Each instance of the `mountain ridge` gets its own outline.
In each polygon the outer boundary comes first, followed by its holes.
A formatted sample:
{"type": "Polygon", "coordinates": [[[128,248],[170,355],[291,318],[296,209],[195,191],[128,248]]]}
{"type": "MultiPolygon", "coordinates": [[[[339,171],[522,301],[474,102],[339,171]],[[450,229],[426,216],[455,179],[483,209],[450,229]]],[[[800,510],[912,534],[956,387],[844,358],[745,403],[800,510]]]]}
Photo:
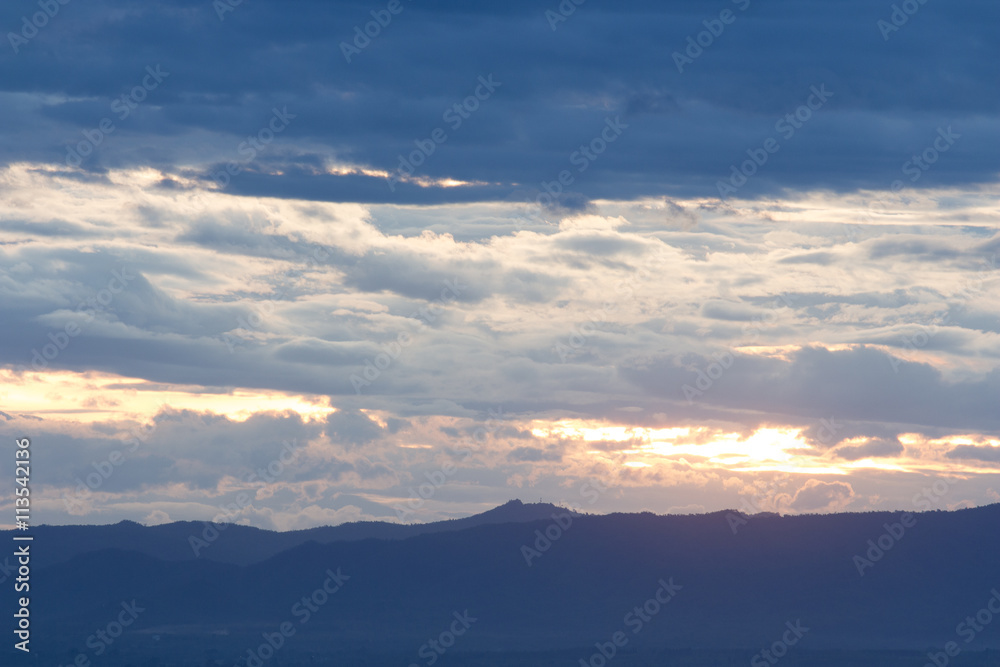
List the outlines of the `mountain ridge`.
{"type": "MultiPolygon", "coordinates": [[[[479,619],[462,641],[462,651],[500,651],[512,645],[539,651],[593,647],[624,627],[623,619],[653,598],[663,584],[680,589],[628,644],[638,650],[743,649],[770,645],[789,621],[811,628],[802,643],[811,650],[918,650],[955,640],[955,625],[981,608],[1000,584],[1000,504],[963,510],[911,513],[901,511],[820,515],[743,515],[746,521],[733,530],[728,511],[699,515],[612,514],[608,515],[564,515],[523,522],[483,523],[458,530],[427,532],[404,539],[309,540],[259,562],[243,565],[200,559],[175,562],[120,548],[91,551],[38,570],[32,586],[38,626],[53,646],[93,631],[93,623],[132,599],[146,610],[132,635],[134,642],[147,641],[154,634],[181,643],[194,632],[220,634],[219,645],[235,662],[239,647],[291,619],[297,601],[319,590],[333,573],[346,580],[299,631],[296,641],[317,651],[403,651],[416,647],[445,629],[453,613],[467,612],[479,619]],[[874,561],[859,571],[857,557],[874,561]],[[871,550],[879,543],[887,546],[880,555],[871,550]]],[[[1000,648],[1000,621],[978,633],[973,649],[1000,648]]]]}
{"type": "MultiPolygon", "coordinates": [[[[552,513],[575,512],[549,503],[527,503],[514,499],[492,509],[471,516],[419,524],[406,524],[381,521],[362,521],[288,531],[279,531],[226,522],[214,523],[210,521],[180,521],[148,526],[129,520],[123,520],[113,524],[89,525],[40,525],[32,529],[39,540],[45,539],[53,548],[41,553],[36,563],[43,567],[66,561],[76,555],[95,550],[118,547],[124,550],[137,551],[165,560],[182,561],[204,558],[210,560],[245,565],[260,561],[309,541],[324,543],[370,539],[399,540],[427,533],[461,530],[478,525],[511,522],[519,523],[549,518],[552,513]]],[[[0,534],[8,538],[17,532],[9,530],[0,534]]]]}

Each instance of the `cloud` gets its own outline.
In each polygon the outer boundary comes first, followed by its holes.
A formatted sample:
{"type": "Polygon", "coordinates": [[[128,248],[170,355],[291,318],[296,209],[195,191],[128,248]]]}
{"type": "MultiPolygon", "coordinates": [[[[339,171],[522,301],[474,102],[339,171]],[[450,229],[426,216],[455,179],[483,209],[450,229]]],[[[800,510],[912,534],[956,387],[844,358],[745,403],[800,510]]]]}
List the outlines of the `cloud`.
{"type": "Polygon", "coordinates": [[[780,264],[808,264],[829,265],[836,260],[836,256],[829,252],[812,252],[793,255],[779,260],[780,264]]]}
{"type": "Polygon", "coordinates": [[[154,510],[145,517],[143,521],[144,525],[158,525],[171,522],[172,521],[168,513],[162,510],[154,510]]]}
{"type": "Polygon", "coordinates": [[[857,445],[842,446],[835,450],[835,454],[839,457],[848,460],[856,460],[874,457],[890,457],[900,455],[905,449],[898,439],[885,439],[873,438],[863,444],[857,445]]]}
{"type": "MultiPolygon", "coordinates": [[[[750,9],[685,72],[678,72],[672,58],[709,17],[702,4],[640,2],[583,9],[553,32],[536,4],[412,6],[348,63],[340,47],[369,16],[370,7],[358,1],[302,2],[294,12],[278,1],[238,7],[221,21],[211,3],[159,0],[122,12],[117,0],[104,0],[55,17],[26,46],[0,55],[6,159],[65,166],[69,149],[91,144],[81,169],[97,176],[112,168],[153,165],[181,178],[196,174],[205,187],[228,162],[240,165],[226,191],[241,195],[367,203],[420,204],[497,201],[526,186],[538,195],[566,169],[575,180],[556,198],[579,212],[596,200],[659,196],[718,196],[717,184],[769,135],[780,140],[781,148],[743,188],[758,196],[794,189],[886,189],[895,178],[912,185],[901,165],[936,139],[938,126],[953,126],[962,139],[912,186],[993,182],[1000,165],[990,147],[1000,134],[995,101],[988,93],[997,47],[989,30],[998,8],[980,2],[973,13],[956,4],[935,8],[935,21],[912,21],[887,45],[876,25],[883,9],[853,0],[833,14],[824,3],[784,3],[775,15],[750,9]],[[414,172],[431,184],[403,183],[391,191],[385,176],[439,127],[447,136],[414,172]],[[791,137],[777,129],[781,120],[807,102],[812,87],[825,85],[833,97],[791,137]],[[583,163],[581,156],[611,116],[629,125],[620,138],[583,163]],[[474,94],[480,77],[492,76],[502,84],[463,119],[447,113],[474,94]],[[246,141],[263,130],[276,107],[294,116],[286,129],[258,150],[246,141]],[[121,98],[143,83],[148,65],[168,73],[126,116],[121,98]],[[947,59],[916,45],[928,43],[952,43],[947,59]],[[900,61],[926,75],[919,81],[897,75],[900,61]],[[774,64],[794,52],[798,64],[792,76],[774,64]],[[106,117],[115,128],[98,142],[88,141],[106,117]],[[798,47],[804,35],[811,41],[808,53],[798,47]],[[618,49],[621,35],[627,35],[629,51],[618,49]]],[[[4,25],[20,25],[23,8],[11,4],[0,11],[4,25]]]]}
{"type": "Polygon", "coordinates": [[[854,491],[851,484],[843,482],[825,482],[813,479],[808,481],[797,491],[792,499],[790,507],[799,512],[806,512],[823,510],[830,511],[842,510],[854,497],[854,491]]]}
{"type": "Polygon", "coordinates": [[[765,414],[793,415],[808,423],[831,418],[842,421],[904,424],[918,430],[975,428],[985,433],[1000,433],[1000,424],[990,399],[1000,387],[1000,374],[994,371],[982,378],[953,382],[945,380],[939,371],[929,364],[903,361],[875,348],[864,346],[832,351],[818,345],[794,350],[784,357],[736,355],[714,382],[698,384],[698,372],[720,362],[711,356],[684,358],[670,357],[622,368],[623,375],[645,391],[676,400],[685,399],[685,384],[703,395],[691,394],[693,406],[676,410],[694,418],[709,414],[721,416],[730,411],[753,411],[765,414]]]}
{"type": "Polygon", "coordinates": [[[385,430],[382,426],[360,411],[343,409],[331,414],[326,421],[326,434],[334,443],[341,443],[347,446],[356,446],[368,443],[382,436],[385,430]]]}
{"type": "Polygon", "coordinates": [[[509,452],[508,457],[511,461],[523,462],[560,461],[563,453],[551,448],[547,450],[535,447],[518,447],[513,449],[509,452]]]}
{"type": "MultiPolygon", "coordinates": [[[[969,499],[983,500],[993,452],[981,444],[1000,434],[994,397],[1000,389],[1000,295],[996,259],[1000,121],[994,87],[999,7],[988,3],[943,3],[884,40],[876,25],[888,10],[863,3],[780,2],[766,12],[753,5],[683,73],[672,58],[710,17],[696,1],[585,4],[554,31],[537,3],[414,2],[348,63],[341,49],[372,9],[359,0],[242,3],[220,18],[212,2],[99,0],[68,6],[26,44],[0,52],[0,191],[3,195],[0,248],[0,368],[7,390],[0,424],[13,438],[26,428],[49,443],[38,455],[39,481],[57,495],[95,472],[133,426],[153,422],[158,429],[74,515],[93,518],[215,515],[219,504],[251,485],[256,505],[245,518],[269,526],[392,515],[414,479],[462,457],[461,474],[420,509],[427,519],[460,514],[509,498],[509,484],[556,494],[596,476],[612,476],[630,491],[602,496],[599,508],[721,506],[722,480],[760,453],[779,451],[812,472],[824,466],[848,471],[851,490],[814,484],[793,497],[803,508],[875,507],[887,481],[904,503],[912,494],[894,471],[872,471],[864,459],[882,456],[912,472],[924,465],[963,472],[969,499]],[[683,454],[657,454],[632,428],[691,434],[683,454]],[[272,484],[245,480],[275,463],[286,440],[304,445],[272,484]],[[723,201],[718,187],[749,161],[752,175],[723,201]],[[475,96],[482,76],[498,83],[488,97],[475,96]],[[509,418],[478,439],[500,406],[509,418]],[[802,107],[817,90],[829,99],[818,108],[802,107]],[[781,145],[756,167],[768,137],[781,145]],[[413,174],[389,185],[403,161],[413,174]],[[289,122],[280,132],[268,125],[278,114],[289,122]],[[900,62],[922,77],[900,76],[900,62]],[[585,423],[574,433],[553,426],[585,423]]],[[[0,23],[18,27],[24,7],[0,6],[0,23]]],[[[57,500],[43,510],[66,520],[57,500]]],[[[781,490],[791,500],[801,478],[781,490]]]]}
{"type": "Polygon", "coordinates": [[[948,452],[947,457],[954,459],[966,459],[977,460],[987,462],[1000,462],[1000,447],[987,445],[960,445],[948,452]]]}

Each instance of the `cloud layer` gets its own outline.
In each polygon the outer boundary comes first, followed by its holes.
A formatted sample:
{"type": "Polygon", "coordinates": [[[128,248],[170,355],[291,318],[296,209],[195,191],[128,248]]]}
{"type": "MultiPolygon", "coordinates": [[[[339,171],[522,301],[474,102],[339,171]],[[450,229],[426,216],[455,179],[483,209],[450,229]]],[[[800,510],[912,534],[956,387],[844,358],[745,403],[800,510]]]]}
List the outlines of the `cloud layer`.
{"type": "Polygon", "coordinates": [[[519,495],[563,502],[591,511],[738,507],[793,512],[913,506],[912,496],[942,475],[955,484],[942,506],[997,501],[1000,369],[998,185],[997,6],[984,2],[925,3],[903,21],[888,7],[858,2],[632,2],[624,4],[419,2],[394,5],[316,1],[231,3],[180,1],[68,3],[43,21],[32,3],[0,7],[0,24],[10,31],[0,52],[0,312],[0,436],[34,438],[41,509],[51,522],[210,518],[243,490],[255,499],[236,520],[285,529],[361,518],[428,519],[467,514],[519,495]]]}
{"type": "MultiPolygon", "coordinates": [[[[740,196],[778,193],[786,189],[882,189],[899,179],[906,185],[951,186],[993,182],[1000,167],[995,79],[997,6],[984,0],[925,5],[894,32],[878,26],[893,16],[892,4],[809,2],[639,2],[581,5],[572,13],[532,2],[485,5],[451,2],[403,3],[386,24],[385,7],[359,2],[175,2],[101,2],[64,6],[26,44],[14,39],[0,54],[5,160],[76,164],[96,175],[108,169],[150,165],[240,194],[347,202],[411,204],[517,199],[532,201],[559,188],[564,205],[650,196],[716,196],[735,168],[755,173],[738,189],[740,196]],[[930,154],[941,129],[956,136],[939,155],[930,154]]],[[[14,3],[0,9],[0,24],[18,32],[31,5],[14,3]]]]}

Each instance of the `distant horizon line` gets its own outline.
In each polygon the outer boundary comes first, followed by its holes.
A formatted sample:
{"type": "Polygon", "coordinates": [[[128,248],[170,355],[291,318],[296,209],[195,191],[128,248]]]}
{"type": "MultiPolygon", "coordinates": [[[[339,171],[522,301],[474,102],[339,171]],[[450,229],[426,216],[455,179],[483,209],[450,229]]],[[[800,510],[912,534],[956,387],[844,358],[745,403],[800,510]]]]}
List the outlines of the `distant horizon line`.
{"type": "MultiPolygon", "coordinates": [[[[274,533],[290,533],[360,524],[383,524],[389,526],[411,527],[424,526],[476,518],[515,503],[522,507],[547,506],[571,512],[576,516],[591,517],[605,517],[617,515],[635,515],[650,514],[657,517],[694,517],[724,514],[745,517],[773,517],[782,518],[811,516],[816,517],[867,514],[922,514],[944,512],[949,513],[1000,506],[1000,501],[979,505],[949,509],[932,508],[928,509],[889,509],[824,512],[809,512],[787,513],[764,510],[752,513],[734,508],[688,513],[657,513],[650,510],[642,510],[627,512],[583,512],[549,502],[525,502],[516,497],[506,502],[479,513],[458,517],[421,522],[404,523],[398,520],[366,519],[347,521],[337,524],[323,524],[310,527],[283,530],[227,521],[214,521],[210,519],[179,519],[161,523],[149,524],[129,519],[122,519],[113,523],[43,523],[35,525],[31,529],[44,528],[98,527],[117,526],[123,524],[133,524],[145,528],[152,528],[182,524],[206,524],[236,526],[274,533]]],[[[0,532],[18,532],[14,526],[0,526],[0,532]]],[[[545,517],[517,522],[546,521],[545,517]]]]}

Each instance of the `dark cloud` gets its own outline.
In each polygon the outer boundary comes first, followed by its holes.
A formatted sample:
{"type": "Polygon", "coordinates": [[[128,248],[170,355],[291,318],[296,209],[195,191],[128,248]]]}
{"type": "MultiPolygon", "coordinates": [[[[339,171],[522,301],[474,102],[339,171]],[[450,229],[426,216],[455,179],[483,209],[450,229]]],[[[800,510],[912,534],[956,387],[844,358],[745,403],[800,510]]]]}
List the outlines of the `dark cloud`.
{"type": "Polygon", "coordinates": [[[872,244],[870,251],[870,257],[875,260],[898,255],[913,255],[920,256],[930,259],[949,259],[960,256],[960,253],[946,243],[921,240],[900,241],[896,240],[887,240],[872,244]]]}
{"type": "Polygon", "coordinates": [[[898,439],[893,438],[891,439],[872,439],[864,444],[840,447],[834,453],[839,457],[848,460],[856,460],[873,457],[889,457],[896,456],[904,452],[904,448],[898,439]]]}
{"type": "MultiPolygon", "coordinates": [[[[77,410],[128,410],[128,392],[232,393],[234,387],[326,397],[339,410],[324,422],[265,412],[244,421],[188,411],[160,411],[157,433],[106,487],[122,494],[179,483],[209,499],[222,478],[270,463],[284,439],[310,442],[328,455],[289,469],[273,508],[317,500],[327,482],[359,486],[341,501],[326,495],[327,508],[364,507],[377,515],[376,491],[405,496],[394,484],[470,443],[499,404],[517,420],[491,429],[482,453],[500,466],[468,477],[504,490],[513,482],[558,488],[561,480],[540,471],[573,466],[572,439],[536,436],[535,423],[566,419],[655,427],[693,425],[707,433],[752,433],[761,426],[798,428],[824,464],[900,454],[899,434],[996,436],[1000,319],[992,268],[1000,243],[991,212],[1000,165],[995,29],[1000,7],[984,0],[928,3],[887,41],[875,23],[892,9],[856,0],[754,2],[681,74],[672,56],[720,10],[692,0],[584,4],[553,31],[536,0],[488,4],[445,0],[413,2],[347,63],[340,48],[374,8],[361,0],[253,0],[220,17],[210,0],[68,2],[29,43],[0,50],[0,142],[4,146],[0,254],[0,364],[14,370],[41,360],[45,370],[122,376],[103,397],[78,404],[77,410]],[[781,144],[730,201],[719,201],[717,185],[773,136],[781,144]],[[82,320],[79,305],[99,296],[123,267],[133,273],[127,288],[82,320]],[[780,123],[820,88],[831,96],[787,137],[780,123]],[[911,167],[947,135],[961,135],[923,172],[911,167]],[[473,97],[482,76],[498,83],[485,100],[473,97]],[[387,181],[403,160],[414,164],[412,177],[387,181]],[[68,322],[81,325],[70,342],[54,351],[68,322]],[[124,115],[122,94],[146,98],[124,115]],[[78,168],[66,165],[70,149],[87,153],[78,168]],[[401,443],[430,434],[426,450],[401,443]],[[476,105],[455,124],[455,104],[476,105]],[[279,132],[268,125],[278,114],[289,121],[279,132]],[[427,143],[438,127],[447,139],[427,143]],[[899,197],[884,194],[899,179],[899,197]]],[[[117,424],[99,422],[70,437],[40,410],[34,421],[54,444],[39,460],[54,484],[71,484],[116,446],[117,424]]],[[[820,482],[800,489],[793,504],[808,512],[852,503],[852,488],[820,482]]],[[[587,454],[615,458],[640,442],[591,440],[587,454]]],[[[15,31],[37,2],[0,6],[0,23],[15,31]]],[[[963,444],[948,456],[993,461],[991,448],[963,444]]],[[[670,502],[715,507],[714,490],[670,502]]],[[[468,501],[477,494],[471,482],[441,492],[468,501]]],[[[20,426],[24,410],[8,407],[0,422],[20,426]]],[[[627,468],[632,479],[665,474],[661,469],[627,468]]],[[[860,499],[879,493],[851,477],[860,499]]]]}
{"type": "Polygon", "coordinates": [[[708,301],[702,307],[701,314],[707,318],[727,321],[740,322],[747,322],[752,320],[755,316],[760,318],[762,311],[738,302],[716,301],[708,301]]]}
{"type": "MultiPolygon", "coordinates": [[[[994,371],[981,380],[948,381],[931,365],[898,359],[874,348],[864,347],[834,352],[820,347],[804,347],[786,359],[743,355],[736,355],[730,367],[704,390],[699,389],[697,372],[719,362],[714,358],[694,355],[683,363],[677,358],[661,359],[643,366],[621,368],[623,375],[649,393],[678,401],[678,413],[686,412],[690,419],[725,414],[729,411],[758,411],[763,414],[781,414],[809,422],[831,418],[835,421],[907,424],[918,429],[927,428],[975,429],[983,433],[1000,434],[1000,418],[995,408],[995,397],[1000,389],[1000,372],[994,371]],[[691,396],[693,403],[685,408],[685,385],[702,392],[691,396]]],[[[838,431],[835,442],[843,438],[838,431]]]]}
{"type": "MultiPolygon", "coordinates": [[[[779,136],[782,146],[744,188],[747,194],[775,193],[784,188],[886,189],[894,179],[907,179],[902,164],[934,142],[938,127],[953,126],[962,137],[914,186],[991,181],[1000,166],[995,150],[1000,103],[992,88],[998,46],[991,31],[1000,10],[994,3],[972,0],[927,6],[886,42],[875,23],[892,9],[856,0],[838,4],[784,1],[737,11],[737,20],[681,74],[672,59],[716,12],[695,1],[660,3],[645,0],[582,7],[554,32],[536,2],[404,4],[404,10],[348,64],[341,48],[370,17],[371,5],[353,0],[243,3],[220,19],[213,3],[177,0],[136,4],[107,0],[66,6],[26,44],[0,52],[1,127],[8,128],[8,159],[64,163],[68,149],[109,117],[116,127],[83,163],[90,172],[128,164],[155,165],[170,172],[200,156],[206,178],[230,161],[240,161],[246,171],[231,180],[231,193],[339,201],[422,203],[503,199],[525,185],[538,192],[569,169],[574,179],[557,198],[562,206],[581,211],[594,199],[679,194],[718,195],[716,184],[768,136],[779,136]],[[403,183],[393,192],[382,177],[322,174],[322,158],[391,171],[439,126],[448,135],[414,174],[489,184],[444,189],[403,183]],[[794,136],[784,139],[775,124],[807,100],[811,87],[825,84],[834,95],[794,136]],[[629,128],[580,172],[570,156],[598,136],[606,118],[619,115],[629,128]],[[264,127],[275,106],[296,116],[274,142],[253,154],[239,149],[240,142],[264,127]],[[456,127],[445,112],[474,93],[480,76],[492,75],[502,84],[456,127]],[[121,118],[113,101],[142,85],[148,65],[169,73],[127,117],[121,118]]],[[[9,2],[0,9],[0,24],[15,28],[35,6],[9,2]]]]}
{"type": "Polygon", "coordinates": [[[326,422],[326,435],[332,442],[353,446],[364,445],[383,436],[386,429],[362,412],[356,410],[342,409],[330,415],[326,422]]]}
{"type": "Polygon", "coordinates": [[[954,459],[968,459],[989,462],[1000,462],[1000,447],[985,445],[960,445],[948,452],[947,457],[954,459]]]}
{"type": "Polygon", "coordinates": [[[298,414],[255,413],[244,421],[235,421],[221,415],[183,410],[165,410],[156,415],[152,427],[125,422],[97,423],[94,432],[106,431],[109,437],[70,435],[43,425],[32,430],[31,440],[46,443],[33,452],[40,466],[36,479],[40,484],[76,489],[83,482],[92,491],[125,493],[165,484],[180,484],[201,490],[214,490],[225,475],[242,478],[256,470],[265,469],[280,457],[286,442],[296,449],[321,433],[318,425],[305,423],[298,414]]]}
{"type": "Polygon", "coordinates": [[[783,264],[815,264],[827,266],[835,261],[835,255],[828,252],[816,252],[812,253],[806,253],[789,256],[778,261],[783,264]]]}

